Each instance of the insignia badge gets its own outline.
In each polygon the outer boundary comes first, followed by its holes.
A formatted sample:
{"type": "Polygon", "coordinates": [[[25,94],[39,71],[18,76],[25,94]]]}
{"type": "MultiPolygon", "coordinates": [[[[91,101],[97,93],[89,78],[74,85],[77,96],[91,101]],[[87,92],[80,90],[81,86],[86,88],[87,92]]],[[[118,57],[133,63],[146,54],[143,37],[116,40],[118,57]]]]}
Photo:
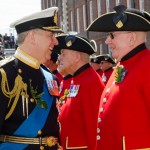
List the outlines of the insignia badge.
{"type": "Polygon", "coordinates": [[[117,24],[116,23],[117,28],[121,28],[123,25],[122,21],[120,19],[117,24]]]}
{"type": "Polygon", "coordinates": [[[127,8],[126,6],[122,5],[118,6],[115,6],[114,9],[116,12],[113,17],[113,21],[117,28],[122,28],[125,24],[127,21],[127,14],[125,12],[127,8]]]}
{"type": "Polygon", "coordinates": [[[68,47],[70,47],[72,45],[72,41],[71,40],[67,42],[66,45],[68,47]]]}
{"type": "Polygon", "coordinates": [[[106,75],[102,76],[102,81],[105,82],[107,81],[107,77],[105,76],[106,75]]]}
{"type": "Polygon", "coordinates": [[[56,80],[51,80],[53,81],[47,80],[46,81],[48,86],[49,92],[50,94],[55,96],[59,96],[59,90],[56,80]]]}
{"type": "Polygon", "coordinates": [[[54,15],[54,22],[57,26],[57,12],[55,10],[54,15]]]}
{"type": "Polygon", "coordinates": [[[76,41],[76,37],[73,35],[69,35],[65,38],[66,46],[68,47],[72,46],[75,41],[76,41]]]}
{"type": "Polygon", "coordinates": [[[80,85],[71,85],[70,88],[70,92],[68,96],[69,97],[76,97],[76,96],[78,93],[80,85]]]}

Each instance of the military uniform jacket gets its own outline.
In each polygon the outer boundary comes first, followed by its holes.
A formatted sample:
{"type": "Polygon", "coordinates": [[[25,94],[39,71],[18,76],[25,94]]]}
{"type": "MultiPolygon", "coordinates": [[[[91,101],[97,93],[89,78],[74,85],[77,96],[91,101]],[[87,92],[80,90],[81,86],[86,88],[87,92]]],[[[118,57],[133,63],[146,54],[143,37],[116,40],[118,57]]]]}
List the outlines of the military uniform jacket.
{"type": "Polygon", "coordinates": [[[64,96],[64,94],[65,90],[69,90],[72,78],[73,77],[69,74],[70,75],[65,76],[61,82],[60,85],[60,97],[64,96]]]}
{"type": "Polygon", "coordinates": [[[100,69],[96,70],[96,72],[100,75],[98,76],[102,77],[103,71],[100,69]]]}
{"type": "MultiPolygon", "coordinates": [[[[46,97],[42,97],[45,93],[43,86],[45,84],[46,80],[45,76],[43,75],[43,71],[41,71],[41,68],[34,68],[30,63],[30,66],[27,62],[23,62],[16,58],[13,57],[0,67],[0,81],[1,85],[0,90],[0,135],[4,134],[5,135],[11,135],[25,137],[32,137],[30,138],[38,137],[53,136],[59,138],[59,126],[57,121],[58,111],[56,107],[56,96],[53,96],[48,92],[46,97]],[[46,105],[50,102],[51,106],[46,109],[46,105]],[[27,120],[28,124],[25,124],[27,120]],[[35,110],[37,110],[35,115],[35,110]],[[31,116],[34,115],[34,117],[31,116]]],[[[17,150],[25,149],[28,150],[35,150],[39,149],[39,145],[27,145],[23,148],[18,148],[17,150]]],[[[0,143],[0,149],[4,147],[5,150],[10,149],[5,146],[6,143],[0,143]]],[[[46,149],[56,149],[56,147],[49,148],[47,146],[46,149]]],[[[7,144],[12,144],[10,148],[15,149],[12,143],[7,144]]],[[[49,91],[48,87],[44,88],[49,91]]],[[[47,74],[51,75],[48,71],[47,74]]],[[[53,80],[55,80],[53,77],[52,75],[53,80]]]]}
{"type": "Polygon", "coordinates": [[[94,70],[89,64],[86,64],[86,65],[82,67],[77,71],[74,74],[72,83],[70,87],[70,92],[65,104],[62,107],[62,109],[59,117],[61,125],[61,139],[62,145],[64,149],[83,149],[94,150],[96,142],[96,129],[98,113],[98,108],[102,91],[104,87],[104,85],[101,80],[100,78],[94,70]]]}
{"type": "Polygon", "coordinates": [[[97,150],[135,150],[133,149],[143,150],[150,149],[150,71],[147,66],[150,66],[150,50],[146,49],[145,44],[141,44],[124,57],[121,61],[117,66],[122,68],[123,65],[124,67],[122,75],[121,74],[122,79],[120,83],[115,82],[115,78],[120,79],[116,71],[116,67],[105,88],[101,99],[99,111],[98,124],[98,129],[101,132],[97,136],[97,150]]]}
{"type": "Polygon", "coordinates": [[[70,86],[72,78],[72,75],[68,74],[70,75],[65,76],[61,82],[60,85],[59,90],[59,94],[58,109],[60,113],[61,109],[62,105],[66,102],[69,91],[70,86]]]}

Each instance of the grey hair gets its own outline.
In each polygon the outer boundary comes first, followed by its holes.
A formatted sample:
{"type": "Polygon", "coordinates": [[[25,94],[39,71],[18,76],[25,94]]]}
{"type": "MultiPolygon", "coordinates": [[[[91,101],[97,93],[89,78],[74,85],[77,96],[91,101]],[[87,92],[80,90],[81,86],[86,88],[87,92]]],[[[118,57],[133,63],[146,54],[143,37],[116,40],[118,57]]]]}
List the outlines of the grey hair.
{"type": "Polygon", "coordinates": [[[18,45],[22,44],[27,36],[29,32],[30,31],[25,31],[27,32],[23,32],[19,34],[18,35],[18,45]]]}

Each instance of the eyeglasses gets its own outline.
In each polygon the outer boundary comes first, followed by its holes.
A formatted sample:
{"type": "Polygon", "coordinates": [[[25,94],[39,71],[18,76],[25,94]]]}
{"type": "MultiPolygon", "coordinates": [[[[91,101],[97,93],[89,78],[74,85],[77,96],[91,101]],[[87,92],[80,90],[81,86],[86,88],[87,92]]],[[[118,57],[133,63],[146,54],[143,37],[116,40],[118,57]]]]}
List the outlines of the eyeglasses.
{"type": "Polygon", "coordinates": [[[130,33],[132,31],[124,31],[122,32],[115,32],[117,33],[109,32],[107,35],[107,37],[111,37],[109,38],[114,39],[117,34],[121,34],[130,33]]]}

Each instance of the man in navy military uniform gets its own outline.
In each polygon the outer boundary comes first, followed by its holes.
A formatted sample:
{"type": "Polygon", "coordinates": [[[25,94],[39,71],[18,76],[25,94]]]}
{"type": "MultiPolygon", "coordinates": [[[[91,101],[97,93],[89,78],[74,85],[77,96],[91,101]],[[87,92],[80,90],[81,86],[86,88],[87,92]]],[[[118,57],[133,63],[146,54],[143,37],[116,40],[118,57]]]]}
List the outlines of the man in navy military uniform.
{"type": "Polygon", "coordinates": [[[15,27],[18,35],[18,44],[19,46],[13,56],[6,59],[1,62],[0,73],[0,83],[1,81],[0,91],[0,149],[11,150],[9,149],[18,150],[35,150],[39,149],[53,150],[62,149],[59,145],[59,124],[57,120],[58,115],[58,111],[56,107],[56,101],[58,93],[58,89],[57,82],[56,78],[48,71],[42,68],[41,64],[50,58],[51,51],[58,42],[55,36],[55,32],[62,32],[57,25],[57,15],[58,7],[53,7],[48,9],[47,9],[25,17],[11,24],[11,27],[15,27]]]}

